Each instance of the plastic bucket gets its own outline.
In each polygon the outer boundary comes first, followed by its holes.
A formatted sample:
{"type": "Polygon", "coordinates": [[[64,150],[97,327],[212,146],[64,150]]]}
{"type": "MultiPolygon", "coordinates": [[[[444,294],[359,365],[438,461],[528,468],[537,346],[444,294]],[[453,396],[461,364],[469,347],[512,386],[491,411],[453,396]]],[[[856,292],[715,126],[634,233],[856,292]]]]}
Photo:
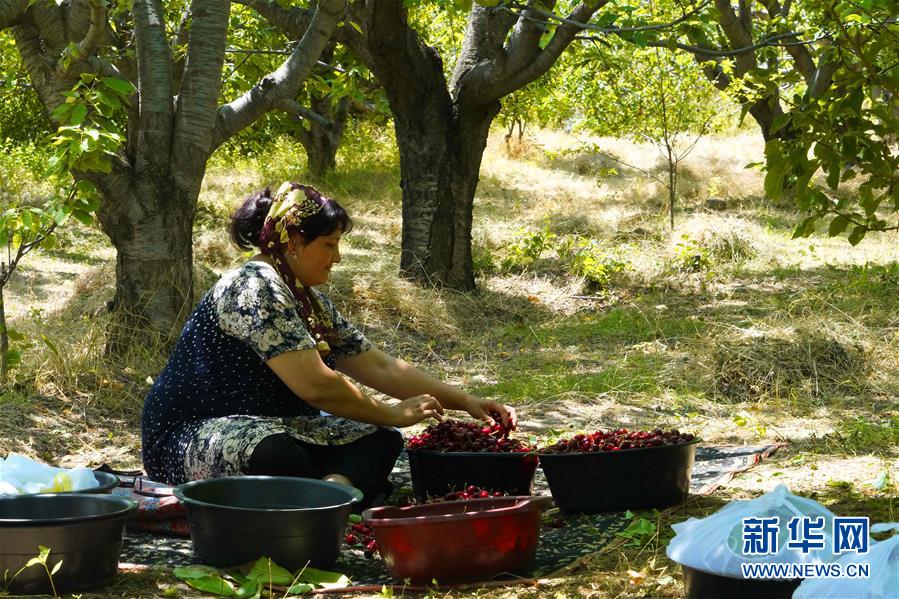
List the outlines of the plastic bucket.
{"type": "Polygon", "coordinates": [[[337,559],[352,504],[363,499],[360,490],[341,484],[308,478],[264,476],[240,476],[189,482],[174,488],[174,495],[186,505],[194,554],[201,562],[215,566],[234,566],[253,561],[263,556],[270,557],[275,563],[292,570],[308,565],[319,568],[330,568],[337,559]]]}
{"type": "Polygon", "coordinates": [[[683,501],[688,494],[697,441],[682,444],[613,451],[574,453],[540,453],[539,459],[555,502],[563,513],[594,513],[669,506],[683,501]]]}
{"type": "Polygon", "coordinates": [[[61,560],[62,566],[52,577],[57,593],[89,590],[108,584],[116,574],[122,545],[125,522],[138,509],[135,501],[122,497],[107,495],[71,493],[14,496],[0,498],[0,573],[6,571],[8,577],[14,577],[9,584],[9,592],[16,594],[50,594],[52,590],[49,577],[42,566],[36,565],[20,570],[31,559],[39,555],[39,545],[50,549],[47,565],[52,570],[54,565],[61,560]]]}
{"type": "Polygon", "coordinates": [[[462,490],[470,485],[491,491],[500,491],[510,495],[531,495],[533,486],[533,482],[538,460],[534,454],[511,452],[442,452],[427,450],[407,450],[409,457],[413,491],[417,499],[424,500],[429,496],[442,497],[450,492],[462,490]]]}
{"type": "Polygon", "coordinates": [[[794,591],[801,583],[802,579],[785,580],[743,579],[714,574],[686,566],[682,566],[684,574],[685,584],[687,590],[686,599],[701,599],[714,598],[737,599],[791,599],[794,591]]]}
{"type": "Polygon", "coordinates": [[[373,530],[380,554],[386,566],[397,580],[410,579],[413,583],[429,584],[436,579],[439,584],[489,580],[503,574],[524,574],[532,567],[538,542],[540,511],[552,505],[550,497],[519,496],[451,501],[400,508],[394,507],[373,508],[363,512],[363,518],[373,530]]]}

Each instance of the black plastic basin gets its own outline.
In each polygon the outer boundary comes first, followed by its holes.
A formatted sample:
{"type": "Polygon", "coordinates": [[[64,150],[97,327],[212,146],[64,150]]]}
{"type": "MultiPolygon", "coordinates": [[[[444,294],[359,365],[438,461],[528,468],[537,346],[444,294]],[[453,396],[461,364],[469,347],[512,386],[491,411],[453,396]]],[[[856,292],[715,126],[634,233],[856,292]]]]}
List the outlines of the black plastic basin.
{"type": "Polygon", "coordinates": [[[501,491],[509,495],[532,495],[533,482],[538,460],[534,454],[514,452],[443,452],[417,449],[408,451],[414,496],[420,500],[425,500],[428,496],[441,497],[450,492],[463,490],[470,485],[492,491],[501,491]]]}
{"type": "MultiPolygon", "coordinates": [[[[136,502],[120,496],[72,493],[11,496],[0,498],[0,576],[5,570],[11,578],[31,559],[39,555],[39,546],[49,547],[50,551],[48,562],[50,569],[62,559],[62,565],[52,579],[57,593],[90,590],[107,584],[115,576],[121,551],[125,522],[137,509],[136,502]]],[[[8,590],[14,594],[48,594],[52,592],[51,582],[42,566],[36,565],[23,570],[10,581],[8,590]]]]}
{"type": "Polygon", "coordinates": [[[662,507],[682,502],[688,494],[697,441],[675,445],[601,452],[567,453],[540,453],[539,458],[554,501],[563,513],[593,513],[662,507]]]}
{"type": "Polygon", "coordinates": [[[802,579],[785,580],[743,579],[714,574],[682,565],[686,589],[686,599],[724,598],[729,599],[791,599],[795,590],[801,583],[802,579]]]}
{"type": "Polygon", "coordinates": [[[337,559],[352,504],[362,499],[362,491],[342,484],[298,477],[252,476],[239,476],[189,482],[174,488],[174,495],[186,504],[194,554],[201,562],[215,566],[234,566],[250,562],[264,556],[272,558],[275,563],[292,570],[308,565],[319,568],[330,568],[337,559]]]}

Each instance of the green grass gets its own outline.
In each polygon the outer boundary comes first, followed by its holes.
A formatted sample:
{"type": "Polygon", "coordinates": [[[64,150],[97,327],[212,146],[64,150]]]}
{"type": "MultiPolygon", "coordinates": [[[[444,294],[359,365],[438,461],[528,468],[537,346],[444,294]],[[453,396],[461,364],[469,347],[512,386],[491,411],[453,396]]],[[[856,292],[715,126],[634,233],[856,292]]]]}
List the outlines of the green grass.
{"type": "Polygon", "coordinates": [[[586,348],[659,340],[672,340],[684,337],[690,337],[701,333],[704,327],[703,323],[685,318],[661,316],[651,308],[642,309],[636,306],[613,308],[607,312],[585,315],[581,317],[555,318],[547,322],[533,326],[519,324],[507,326],[500,336],[503,340],[522,345],[566,346],[571,345],[582,345],[586,348]]]}

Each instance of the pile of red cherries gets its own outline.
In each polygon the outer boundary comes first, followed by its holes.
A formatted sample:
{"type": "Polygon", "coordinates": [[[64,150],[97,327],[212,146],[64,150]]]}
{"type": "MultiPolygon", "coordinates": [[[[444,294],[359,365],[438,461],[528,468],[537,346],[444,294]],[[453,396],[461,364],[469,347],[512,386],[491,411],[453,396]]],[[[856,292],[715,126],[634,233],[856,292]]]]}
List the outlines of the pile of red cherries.
{"type": "Polygon", "coordinates": [[[540,450],[544,453],[566,453],[603,452],[664,446],[676,445],[693,441],[695,435],[672,429],[667,431],[657,428],[650,431],[629,431],[625,427],[605,432],[601,430],[588,434],[578,434],[568,440],[561,440],[550,446],[540,450]]]}
{"type": "Polygon", "coordinates": [[[514,430],[514,426],[505,426],[497,414],[494,424],[487,425],[480,423],[448,419],[442,422],[428,426],[421,434],[412,436],[407,442],[407,448],[412,450],[421,449],[445,452],[529,452],[534,450],[519,440],[509,437],[509,433],[514,430]]]}

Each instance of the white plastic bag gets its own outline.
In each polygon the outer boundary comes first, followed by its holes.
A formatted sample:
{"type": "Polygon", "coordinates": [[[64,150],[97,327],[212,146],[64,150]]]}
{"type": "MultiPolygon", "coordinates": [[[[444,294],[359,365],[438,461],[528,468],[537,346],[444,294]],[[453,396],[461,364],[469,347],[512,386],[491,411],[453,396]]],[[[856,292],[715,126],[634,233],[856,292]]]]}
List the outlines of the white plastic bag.
{"type": "MultiPolygon", "coordinates": [[[[854,578],[826,579],[805,579],[794,593],[792,599],[841,599],[848,597],[855,599],[899,599],[899,534],[894,534],[891,538],[871,544],[868,552],[864,554],[848,553],[842,555],[834,562],[841,565],[841,571],[845,572],[850,564],[869,563],[869,575],[868,579],[854,578]]],[[[871,532],[899,531],[899,523],[885,523],[871,526],[871,532]]]]}
{"type": "Polygon", "coordinates": [[[5,459],[0,458],[0,495],[11,495],[53,492],[76,491],[97,487],[99,483],[91,470],[86,468],[77,468],[69,470],[49,466],[18,454],[11,454],[5,459]]]}
{"type": "Polygon", "coordinates": [[[666,552],[669,558],[680,564],[709,573],[738,578],[743,578],[741,564],[758,563],[821,563],[834,561],[832,531],[833,513],[816,501],[791,494],[785,485],[780,484],[772,491],[756,499],[733,501],[712,515],[702,519],[692,518],[672,526],[676,534],[669,544],[666,552]],[[778,517],[777,553],[766,555],[743,555],[743,519],[748,517],[763,518],[778,517]],[[807,517],[813,518],[824,517],[824,528],[820,531],[824,538],[824,548],[806,552],[788,547],[789,534],[788,523],[794,517],[807,517]]]}

